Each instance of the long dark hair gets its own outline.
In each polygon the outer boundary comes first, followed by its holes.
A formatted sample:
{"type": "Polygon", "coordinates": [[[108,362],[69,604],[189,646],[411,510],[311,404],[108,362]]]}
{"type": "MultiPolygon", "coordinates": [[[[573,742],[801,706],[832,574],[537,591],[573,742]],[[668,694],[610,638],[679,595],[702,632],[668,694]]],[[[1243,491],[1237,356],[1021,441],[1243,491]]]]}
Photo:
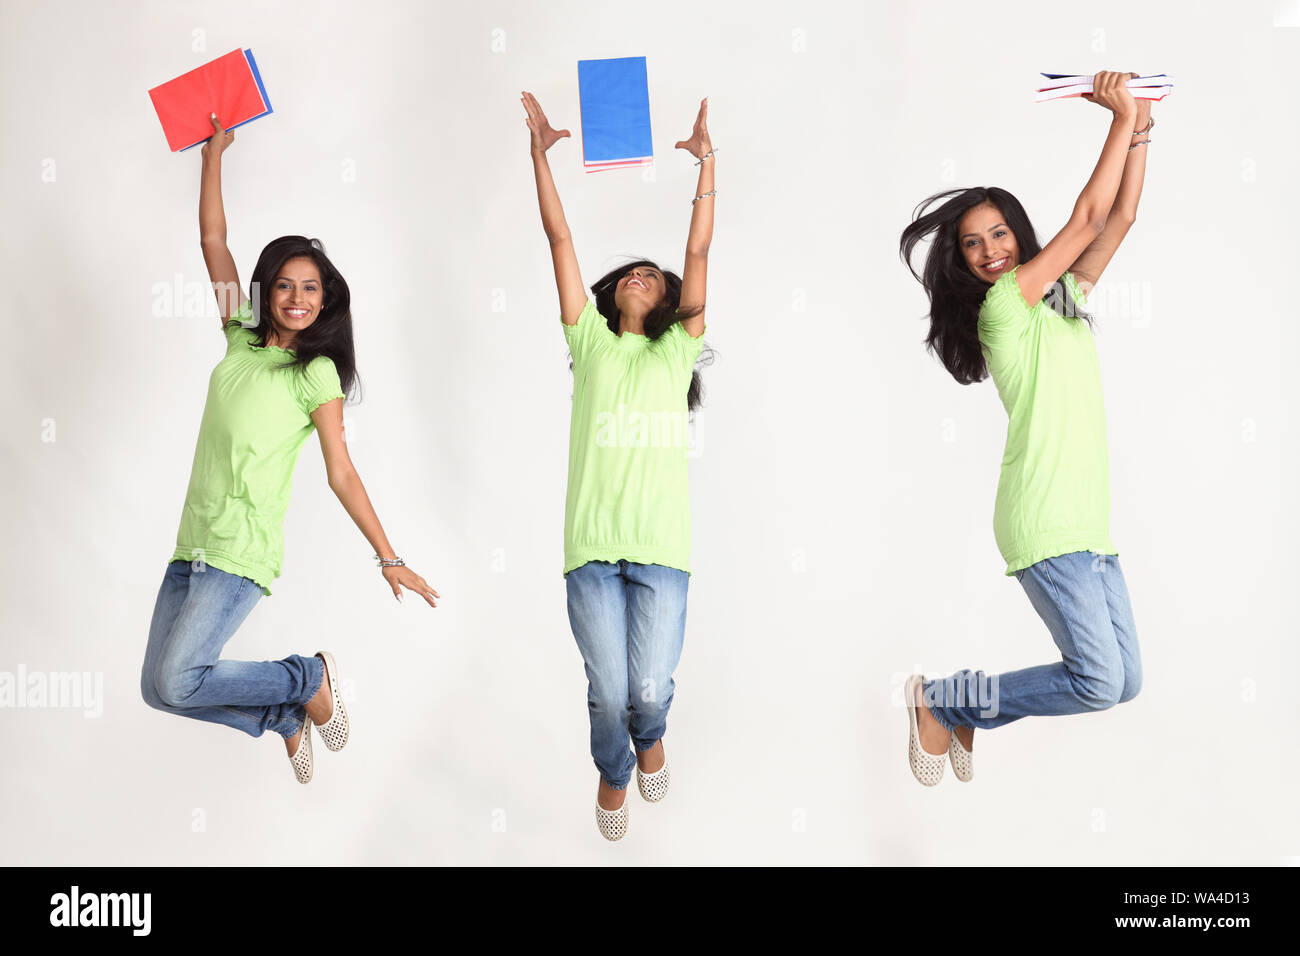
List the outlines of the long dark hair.
{"type": "MultiPolygon", "coordinates": [[[[913,275],[924,287],[930,300],[930,330],[924,343],[961,385],[983,381],[988,373],[978,336],[977,324],[979,309],[991,285],[972,273],[962,253],[957,232],[961,217],[970,209],[986,202],[995,206],[1016,238],[1019,263],[1027,262],[1041,251],[1034,229],[1021,203],[1009,191],[993,186],[956,189],[931,195],[914,209],[913,222],[902,233],[899,253],[913,275]],[[929,233],[935,233],[920,276],[910,260],[915,245],[929,233]],[[949,200],[931,213],[924,210],[943,198],[949,200]]],[[[1092,327],[1092,316],[1073,300],[1064,282],[1060,279],[1044,294],[1054,311],[1066,318],[1081,317],[1092,327]]]]}
{"type": "Polygon", "coordinates": [[[284,368],[303,367],[320,355],[328,356],[333,361],[344,395],[350,395],[354,384],[358,385],[350,308],[350,293],[346,281],[328,258],[320,241],[300,236],[283,236],[268,243],[259,257],[251,278],[252,308],[258,323],[254,330],[263,344],[272,328],[270,294],[274,280],[286,262],[294,258],[309,258],[316,264],[322,281],[323,306],[317,320],[298,333],[294,341],[294,360],[282,364],[284,368]]]}
{"type": "MultiPolygon", "coordinates": [[[[607,273],[591,286],[592,297],[601,316],[605,318],[608,328],[617,335],[620,328],[620,314],[615,301],[615,291],[618,281],[632,269],[639,266],[647,266],[661,272],[665,281],[665,294],[661,302],[646,315],[644,321],[644,334],[652,341],[662,336],[673,324],[699,314],[705,307],[699,306],[679,311],[682,280],[677,274],[661,268],[652,260],[636,259],[607,273]]],[[[711,365],[715,353],[707,345],[703,345],[687,391],[688,413],[697,410],[702,403],[703,387],[699,369],[711,365]]]]}

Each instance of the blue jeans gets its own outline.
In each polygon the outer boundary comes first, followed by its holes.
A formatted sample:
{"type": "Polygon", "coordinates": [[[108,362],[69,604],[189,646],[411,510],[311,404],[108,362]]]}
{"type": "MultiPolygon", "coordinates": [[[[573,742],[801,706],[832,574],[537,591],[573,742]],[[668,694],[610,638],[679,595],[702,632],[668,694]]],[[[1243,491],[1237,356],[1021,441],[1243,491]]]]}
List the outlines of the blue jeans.
{"type": "Polygon", "coordinates": [[[684,636],[689,573],[676,569],[621,560],[616,563],[592,561],[566,574],[567,605],[572,630],[584,661],[589,684],[588,697],[591,754],[602,779],[614,790],[626,788],[636,759],[629,747],[629,737],[638,752],[650,749],[663,736],[674,691],[672,675],[680,658],[684,636]]]}
{"type": "Polygon", "coordinates": [[[268,728],[289,739],[302,728],[306,704],[319,689],[325,673],[321,658],[294,655],[280,661],[254,662],[219,660],[221,651],[263,593],[254,581],[205,565],[198,571],[188,561],[178,560],[168,563],[153,614],[141,679],[141,691],[146,704],[165,712],[233,727],[257,738],[268,728]]]}
{"type": "Polygon", "coordinates": [[[1062,661],[986,677],[983,671],[962,670],[948,678],[924,682],[924,702],[941,725],[950,730],[957,725],[985,729],[997,727],[1025,716],[1074,714],[1105,709],[1132,699],[1141,689],[1140,655],[1129,598],[1117,556],[1082,551],[1046,559],[1014,573],[1060,650],[1062,661]]]}

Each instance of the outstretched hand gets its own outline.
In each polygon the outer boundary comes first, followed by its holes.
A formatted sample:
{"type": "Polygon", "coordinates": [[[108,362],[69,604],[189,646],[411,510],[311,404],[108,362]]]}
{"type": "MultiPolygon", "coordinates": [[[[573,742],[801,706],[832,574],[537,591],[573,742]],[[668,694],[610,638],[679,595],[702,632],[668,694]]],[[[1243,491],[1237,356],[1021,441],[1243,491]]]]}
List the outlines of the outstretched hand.
{"type": "Polygon", "coordinates": [[[202,155],[206,158],[210,155],[219,156],[234,140],[234,134],[225,130],[221,125],[215,113],[211,113],[210,122],[214,130],[214,135],[207,140],[201,150],[202,155]]]}
{"type": "Polygon", "coordinates": [[[536,99],[531,93],[521,92],[521,100],[527,113],[526,122],[531,134],[531,149],[535,152],[546,152],[558,139],[571,136],[570,130],[566,129],[557,131],[552,128],[536,99]]]}
{"type": "Polygon", "coordinates": [[[675,144],[675,148],[686,149],[699,160],[713,148],[707,129],[707,97],[702,100],[693,129],[691,139],[679,141],[675,144]]]}
{"type": "Polygon", "coordinates": [[[437,606],[433,598],[439,597],[438,593],[421,577],[408,567],[402,566],[386,566],[382,568],[382,574],[391,587],[396,598],[401,602],[401,589],[404,587],[420,595],[432,608],[437,606]]]}

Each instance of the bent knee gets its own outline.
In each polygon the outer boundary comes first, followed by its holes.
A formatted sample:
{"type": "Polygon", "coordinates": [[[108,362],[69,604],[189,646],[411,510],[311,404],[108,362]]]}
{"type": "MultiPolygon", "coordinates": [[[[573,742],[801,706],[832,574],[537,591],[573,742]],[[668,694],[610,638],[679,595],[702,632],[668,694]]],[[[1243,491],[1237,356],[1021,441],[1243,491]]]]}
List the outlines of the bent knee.
{"type": "Polygon", "coordinates": [[[644,722],[648,721],[652,722],[662,718],[668,713],[670,701],[664,700],[656,700],[644,701],[634,697],[631,702],[631,709],[639,721],[644,722]]]}
{"type": "Polygon", "coordinates": [[[624,714],[629,710],[631,703],[628,697],[626,684],[620,684],[616,682],[608,686],[600,685],[590,685],[588,693],[588,706],[590,711],[595,714],[624,714]]]}
{"type": "Polygon", "coordinates": [[[159,709],[165,709],[169,706],[162,698],[158,690],[155,670],[142,668],[140,683],[141,696],[145,703],[152,708],[159,709]]]}
{"type": "Polygon", "coordinates": [[[645,678],[629,686],[629,698],[631,706],[636,712],[645,715],[653,714],[666,710],[673,696],[674,684],[670,675],[657,678],[645,678]]]}
{"type": "Polygon", "coordinates": [[[1142,684],[1142,677],[1140,672],[1133,672],[1126,675],[1123,691],[1117,703],[1125,703],[1133,699],[1139,694],[1142,684]]]}
{"type": "Polygon", "coordinates": [[[157,709],[165,709],[167,706],[160,696],[158,692],[154,681],[150,675],[142,675],[140,686],[141,695],[145,703],[152,708],[157,709]]]}
{"type": "MultiPolygon", "coordinates": [[[[160,704],[166,708],[182,707],[187,705],[188,700],[198,688],[200,681],[196,682],[193,678],[187,677],[181,674],[163,672],[155,676],[153,689],[160,704]]],[[[146,700],[150,699],[146,690],[146,700]]]]}
{"type": "Polygon", "coordinates": [[[1092,675],[1076,681],[1076,692],[1081,702],[1090,710],[1098,711],[1108,709],[1120,703],[1125,689],[1125,683],[1122,675],[1092,675]]]}

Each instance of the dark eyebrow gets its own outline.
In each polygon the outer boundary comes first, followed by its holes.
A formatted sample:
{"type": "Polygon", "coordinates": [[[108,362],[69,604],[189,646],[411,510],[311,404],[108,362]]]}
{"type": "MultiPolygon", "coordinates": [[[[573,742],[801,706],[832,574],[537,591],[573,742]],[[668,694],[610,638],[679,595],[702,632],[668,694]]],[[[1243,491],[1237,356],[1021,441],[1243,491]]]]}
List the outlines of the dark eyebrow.
{"type": "MultiPolygon", "coordinates": [[[[967,233],[959,237],[960,239],[964,239],[971,236],[978,236],[978,233],[967,233]]],[[[999,223],[989,229],[990,232],[1000,227],[1005,227],[1004,223],[999,222],[999,223]]]]}

